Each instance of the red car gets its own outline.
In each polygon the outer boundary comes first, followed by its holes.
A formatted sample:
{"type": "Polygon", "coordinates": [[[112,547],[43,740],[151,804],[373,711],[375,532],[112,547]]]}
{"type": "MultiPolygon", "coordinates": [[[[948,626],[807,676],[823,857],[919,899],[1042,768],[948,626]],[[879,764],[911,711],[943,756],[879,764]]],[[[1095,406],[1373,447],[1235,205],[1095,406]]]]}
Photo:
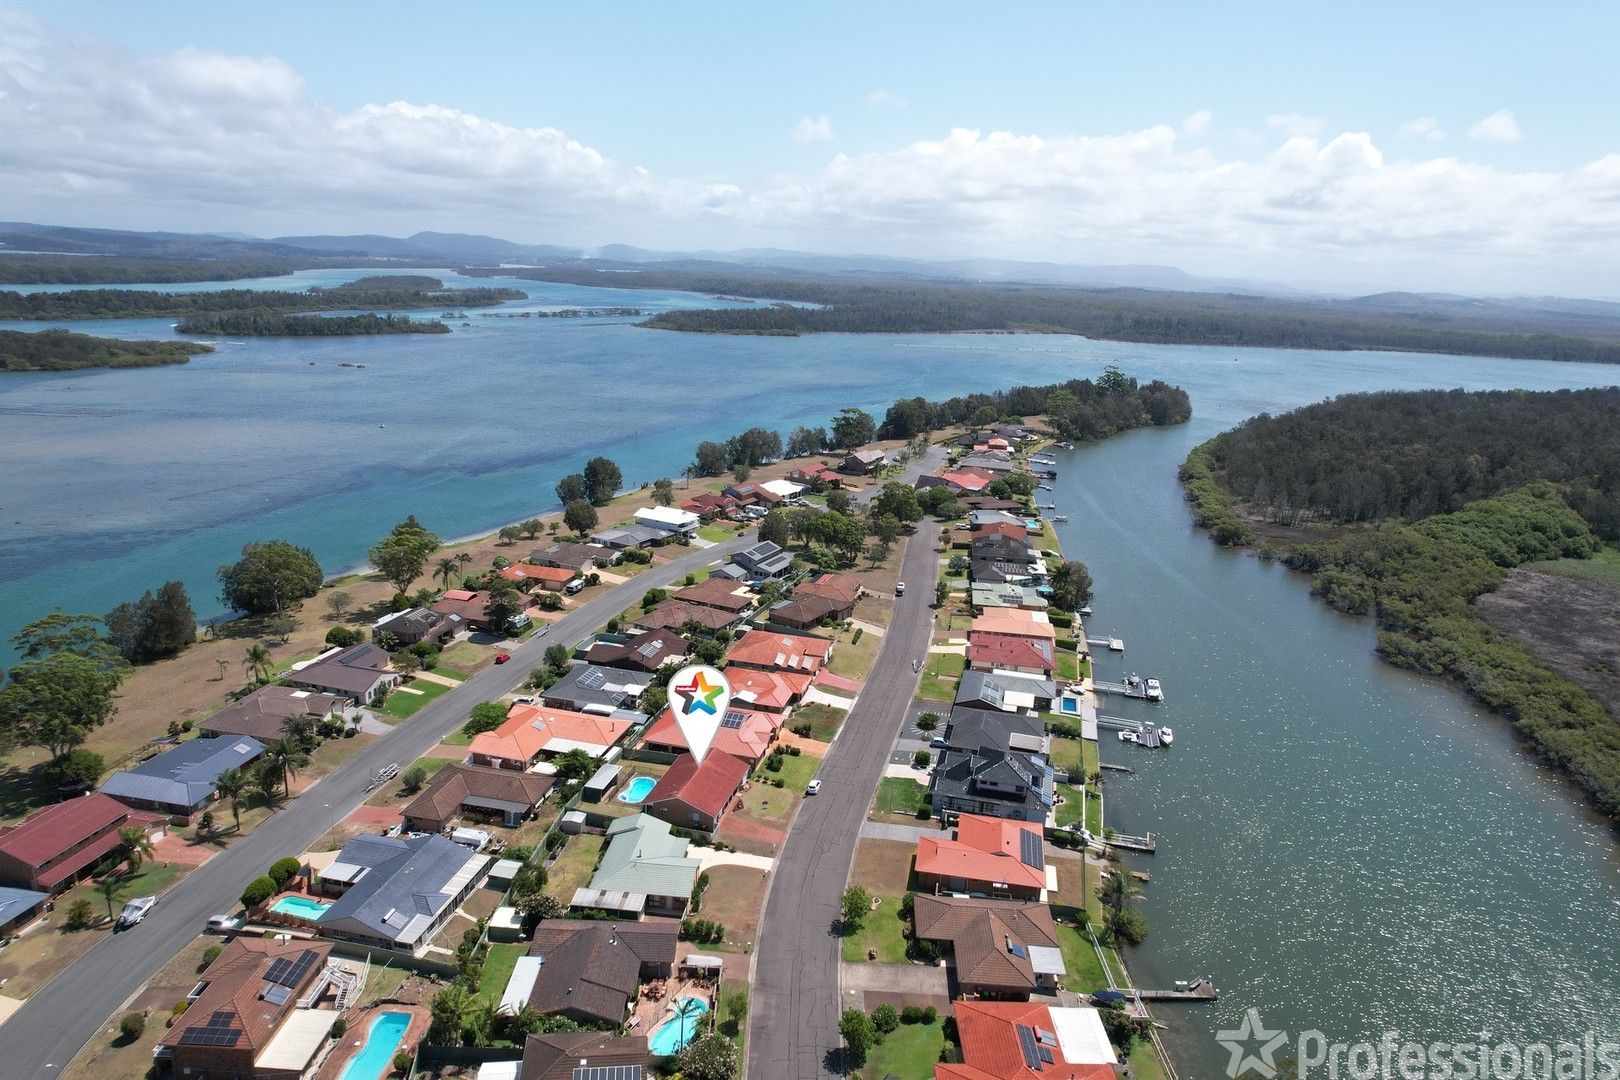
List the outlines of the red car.
{"type": "Polygon", "coordinates": [[[503,652],[497,654],[494,659],[494,663],[498,665],[505,664],[511,660],[511,654],[503,652]]]}

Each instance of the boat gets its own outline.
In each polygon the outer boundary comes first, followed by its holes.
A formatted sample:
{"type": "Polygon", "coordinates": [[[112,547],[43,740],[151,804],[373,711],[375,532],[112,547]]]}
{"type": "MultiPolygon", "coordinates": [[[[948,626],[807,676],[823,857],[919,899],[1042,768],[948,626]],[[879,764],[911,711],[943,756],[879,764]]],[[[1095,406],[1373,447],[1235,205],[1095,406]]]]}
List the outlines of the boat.
{"type": "Polygon", "coordinates": [[[1045,504],[1041,504],[1041,508],[1046,509],[1056,509],[1056,503],[1047,503],[1045,504]]]}
{"type": "Polygon", "coordinates": [[[1056,514],[1051,517],[1052,522],[1067,522],[1069,519],[1068,515],[1062,514],[1056,514]]]}
{"type": "Polygon", "coordinates": [[[1149,678],[1145,680],[1144,691],[1145,697],[1151,701],[1163,701],[1163,696],[1162,688],[1158,679],[1154,678],[1149,678]]]}
{"type": "MultiPolygon", "coordinates": [[[[1088,604],[1079,609],[1078,614],[1083,617],[1088,617],[1092,615],[1093,611],[1092,607],[1088,604]]],[[[1054,518],[1055,521],[1060,519],[1054,518]]]]}
{"type": "Polygon", "coordinates": [[[1138,741],[1136,733],[1128,731],[1119,731],[1118,736],[1120,741],[1134,744],[1138,741]]]}
{"type": "Polygon", "coordinates": [[[1159,728],[1160,742],[1166,746],[1172,745],[1174,740],[1173,731],[1169,726],[1159,728]]]}

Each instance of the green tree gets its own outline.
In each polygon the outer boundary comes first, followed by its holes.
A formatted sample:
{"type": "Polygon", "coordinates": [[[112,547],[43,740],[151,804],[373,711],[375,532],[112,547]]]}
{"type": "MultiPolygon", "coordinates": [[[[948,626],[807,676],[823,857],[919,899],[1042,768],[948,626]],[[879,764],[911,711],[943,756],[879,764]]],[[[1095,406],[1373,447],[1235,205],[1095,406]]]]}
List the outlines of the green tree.
{"type": "Polygon", "coordinates": [[[353,596],[349,591],[338,589],[328,594],[325,601],[330,617],[335,620],[341,621],[347,612],[353,609],[353,596]]]}
{"type": "Polygon", "coordinates": [[[288,883],[297,875],[302,867],[301,861],[297,857],[285,856],[276,860],[268,869],[266,876],[270,877],[279,889],[284,889],[288,883]]]}
{"type": "Polygon", "coordinates": [[[893,514],[883,514],[871,522],[871,529],[878,541],[879,556],[877,561],[886,560],[894,543],[901,534],[902,528],[900,521],[893,514]]]}
{"type": "Polygon", "coordinates": [[[590,754],[581,749],[571,749],[554,759],[555,774],[560,783],[586,779],[594,772],[598,764],[590,754]]]}
{"type": "Polygon", "coordinates": [[[279,891],[278,887],[274,879],[267,875],[261,875],[248,883],[239,899],[244,907],[251,909],[263,903],[279,891]]]}
{"type": "Polygon", "coordinates": [[[589,487],[583,474],[573,473],[564,476],[556,485],[555,492],[559,502],[565,506],[579,500],[588,500],[589,487]]]}
{"type": "Polygon", "coordinates": [[[875,437],[876,426],[872,416],[863,410],[852,407],[845,407],[831,422],[832,446],[837,449],[847,450],[856,448],[869,442],[875,437]]]}
{"type": "Polygon", "coordinates": [[[249,787],[248,777],[239,769],[234,768],[223,771],[215,780],[215,788],[220,798],[229,800],[236,831],[240,832],[240,812],[242,799],[249,787]]]}
{"type": "Polygon", "coordinates": [[[681,1050],[677,1056],[676,1063],[682,1077],[691,1080],[736,1080],[740,1069],[740,1053],[736,1044],[730,1039],[718,1033],[709,1033],[697,1039],[681,1050]]]}
{"type": "Polygon", "coordinates": [[[469,736],[473,736],[496,729],[506,721],[507,709],[497,702],[483,702],[472,707],[469,718],[462,728],[463,733],[469,736]]]}
{"type": "Polygon", "coordinates": [[[506,633],[512,620],[523,611],[522,595],[513,583],[498,576],[491,580],[488,590],[486,612],[493,633],[506,633]]]}
{"type": "Polygon", "coordinates": [[[696,476],[705,477],[721,476],[730,468],[730,456],[727,446],[723,443],[711,441],[703,441],[697,445],[692,469],[696,476]]]}
{"type": "Polygon", "coordinates": [[[70,750],[49,762],[42,768],[42,774],[49,783],[61,787],[88,787],[96,784],[105,770],[103,755],[81,748],[70,750]]]}
{"type": "Polygon", "coordinates": [[[183,583],[170,580],[155,593],[148,591],[136,602],[117,605],[105,618],[108,640],[125,659],[133,663],[145,663],[178,653],[196,640],[196,619],[183,583]]]}
{"type": "Polygon", "coordinates": [[[876,1033],[870,1017],[860,1009],[848,1008],[842,1014],[839,1026],[849,1064],[857,1068],[864,1064],[868,1054],[876,1039],[876,1033]]]}
{"type": "Polygon", "coordinates": [[[421,790],[426,782],[428,776],[427,771],[422,765],[418,764],[412,766],[405,771],[401,778],[401,793],[407,795],[413,795],[421,790]]]}
{"type": "Polygon", "coordinates": [[[299,769],[309,764],[310,757],[297,740],[284,737],[273,742],[267,749],[266,757],[280,769],[285,794],[290,798],[291,792],[290,787],[291,781],[297,774],[299,769]]]}
{"type": "Polygon", "coordinates": [[[584,469],[584,478],[586,486],[586,497],[593,505],[602,506],[610,502],[622,486],[623,478],[619,466],[610,459],[602,456],[596,456],[587,462],[584,469]]]}
{"type": "Polygon", "coordinates": [[[908,524],[920,520],[923,514],[915,489],[905,483],[891,482],[885,484],[871,504],[871,513],[875,516],[889,515],[895,517],[901,524],[908,524]]]}
{"type": "Polygon", "coordinates": [[[564,523],[571,532],[585,536],[597,528],[599,519],[597,510],[588,500],[576,499],[566,505],[564,511],[564,523]]]}
{"type": "MultiPolygon", "coordinates": [[[[72,652],[64,651],[28,659],[12,668],[7,685],[0,692],[0,738],[6,746],[38,746],[58,758],[83,742],[92,731],[104,725],[115,712],[114,695],[125,669],[72,652]]],[[[122,659],[113,657],[122,666],[122,659]]]]}
{"type": "Polygon", "coordinates": [[[1053,602],[1062,610],[1076,611],[1090,604],[1093,597],[1093,581],[1087,566],[1078,560],[1071,560],[1062,563],[1052,571],[1050,582],[1053,602]]]}
{"type": "Polygon", "coordinates": [[[790,518],[787,511],[777,508],[768,512],[759,524],[758,535],[760,540],[776,543],[779,547],[786,548],[791,540],[790,518]]]}
{"type": "Polygon", "coordinates": [[[456,574],[460,570],[460,565],[454,557],[445,556],[438,559],[435,565],[434,572],[435,577],[440,583],[442,589],[449,589],[456,574]]]}
{"type": "Polygon", "coordinates": [[[127,885],[127,878],[120,874],[108,873],[96,882],[95,890],[106,902],[109,922],[115,917],[114,908],[115,904],[121,897],[127,885]]]}
{"type": "Polygon", "coordinates": [[[656,503],[662,506],[670,506],[674,500],[674,484],[669,478],[660,478],[653,483],[653,496],[656,503]]]}
{"type": "Polygon", "coordinates": [[[1141,894],[1140,887],[1124,868],[1116,868],[1103,882],[1098,892],[1098,899],[1113,912],[1125,911],[1141,894]]]}
{"type": "Polygon", "coordinates": [[[530,518],[522,522],[519,526],[525,539],[534,540],[544,528],[544,524],[539,518],[530,518]]]}
{"type": "Polygon", "coordinates": [[[117,850],[119,856],[126,864],[131,875],[138,872],[145,858],[153,854],[154,848],[152,839],[145,829],[138,826],[130,826],[119,829],[118,834],[119,843],[117,850]]]}
{"type": "Polygon", "coordinates": [[[220,567],[218,574],[222,586],[221,599],[226,607],[252,614],[280,613],[288,607],[317,593],[323,580],[322,568],[309,550],[280,539],[246,544],[242,550],[242,557],[235,563],[220,567]]]}
{"type": "Polygon", "coordinates": [[[269,649],[261,643],[254,643],[246,649],[242,663],[245,670],[254,681],[259,682],[268,681],[273,667],[273,657],[269,649]]]}
{"type": "Polygon", "coordinates": [[[440,547],[440,537],[425,528],[411,515],[369,550],[368,556],[372,564],[385,579],[393,583],[397,592],[405,592],[422,573],[430,556],[440,547]]]}
{"type": "Polygon", "coordinates": [[[895,401],[886,412],[880,430],[881,437],[888,439],[908,439],[932,429],[928,403],[922,396],[895,401]]]}
{"type": "Polygon", "coordinates": [[[899,1026],[900,1020],[899,1013],[894,1005],[886,1003],[880,1005],[870,1013],[875,1030],[882,1034],[892,1033],[899,1026]]]}
{"type": "Polygon", "coordinates": [[[25,659],[38,659],[60,654],[72,654],[94,662],[109,669],[124,667],[124,662],[114,645],[102,635],[103,620],[93,615],[54,612],[24,626],[12,639],[15,650],[25,659]]]}
{"type": "Polygon", "coordinates": [[[870,911],[871,896],[862,886],[851,884],[843,893],[841,899],[841,931],[844,936],[851,936],[859,930],[870,911]]]}
{"type": "Polygon", "coordinates": [[[133,1043],[141,1037],[145,1030],[146,1020],[144,1013],[132,1011],[124,1015],[119,1022],[120,1041],[123,1046],[133,1043]]]}
{"type": "Polygon", "coordinates": [[[935,591],[935,607],[943,607],[949,598],[950,590],[949,584],[943,579],[936,580],[935,591]]]}
{"type": "Polygon", "coordinates": [[[474,994],[460,982],[455,982],[433,996],[430,1005],[431,1024],[427,1037],[429,1042],[440,1045],[451,1045],[460,1042],[464,1021],[474,1003],[474,994]]]}
{"type": "Polygon", "coordinates": [[[276,801],[277,790],[283,779],[283,773],[280,764],[274,760],[267,757],[257,763],[251,773],[251,782],[253,789],[263,795],[267,804],[273,806],[276,801]]]}

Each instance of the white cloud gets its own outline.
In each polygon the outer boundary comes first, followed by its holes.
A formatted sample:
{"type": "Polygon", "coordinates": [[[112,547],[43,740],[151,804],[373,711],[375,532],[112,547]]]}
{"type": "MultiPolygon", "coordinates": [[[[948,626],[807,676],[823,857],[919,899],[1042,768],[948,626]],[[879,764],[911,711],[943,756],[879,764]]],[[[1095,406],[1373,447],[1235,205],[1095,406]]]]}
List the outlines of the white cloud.
{"type": "Polygon", "coordinates": [[[1469,138],[1476,140],[1505,143],[1516,143],[1522,139],[1522,133],[1514,115],[1510,110],[1498,110],[1471,126],[1468,131],[1469,138]]]}
{"type": "Polygon", "coordinates": [[[1213,115],[1208,109],[1200,109],[1189,115],[1181,122],[1180,129],[1182,134],[1193,136],[1203,135],[1209,131],[1213,122],[1213,115]]]}
{"type": "Polygon", "coordinates": [[[1431,117],[1420,117],[1400,126],[1399,133],[1402,137],[1422,139],[1430,141],[1443,141],[1446,137],[1446,133],[1437,120],[1431,117]]]}
{"type": "Polygon", "coordinates": [[[801,118],[792,130],[790,137],[797,142],[827,141],[833,138],[832,124],[829,117],[822,115],[821,116],[801,118]]]}
{"type": "Polygon", "coordinates": [[[906,109],[910,104],[910,100],[886,89],[877,89],[866,96],[866,103],[871,107],[895,110],[906,109]]]}
{"type": "Polygon", "coordinates": [[[1318,136],[1326,129],[1326,123],[1322,118],[1296,113],[1274,114],[1267,117],[1266,124],[1267,128],[1287,136],[1305,135],[1318,136]]]}
{"type": "MultiPolygon", "coordinates": [[[[1196,119],[1107,134],[956,130],[938,138],[859,155],[837,154],[822,168],[760,183],[725,173],[683,178],[610,157],[572,133],[544,123],[506,124],[442,104],[395,101],[342,110],[312,96],[298,73],[281,62],[193,50],[144,55],[56,32],[31,17],[0,11],[0,182],[6,217],[78,224],[263,233],[481,231],[523,239],[586,244],[623,241],[655,246],[772,244],[835,251],[1179,264],[1197,271],[1317,283],[1335,277],[1439,288],[1493,288],[1620,295],[1620,152],[1572,170],[1514,171],[1448,157],[1389,161],[1367,133],[1315,134],[1288,117],[1255,143],[1221,151],[1186,139],[1203,125],[1196,119]]],[[[809,116],[802,127],[817,137],[831,136],[830,120],[809,116]]]]}

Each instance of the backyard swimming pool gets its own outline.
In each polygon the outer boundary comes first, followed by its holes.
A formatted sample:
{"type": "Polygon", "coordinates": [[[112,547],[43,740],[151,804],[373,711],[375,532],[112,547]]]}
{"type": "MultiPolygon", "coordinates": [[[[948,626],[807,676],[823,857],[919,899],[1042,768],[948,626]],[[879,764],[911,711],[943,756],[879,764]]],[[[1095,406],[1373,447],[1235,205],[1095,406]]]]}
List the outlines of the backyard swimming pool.
{"type": "Polygon", "coordinates": [[[332,904],[301,896],[289,895],[280,898],[269,909],[272,913],[313,921],[317,920],[332,904]]]}
{"type": "Polygon", "coordinates": [[[640,804],[657,784],[657,779],[651,776],[641,775],[633,778],[617,796],[619,801],[629,804],[640,804]]]}
{"type": "Polygon", "coordinates": [[[710,1010],[707,1001],[698,997],[683,997],[676,1005],[674,1015],[653,1030],[649,1038],[649,1050],[656,1056],[670,1056],[675,1054],[695,1039],[699,1031],[701,1017],[710,1010]]]}
{"type": "Polygon", "coordinates": [[[409,1013],[391,1011],[382,1013],[374,1019],[369,1029],[366,1042],[360,1053],[347,1062],[338,1080],[378,1080],[392,1070],[392,1059],[408,1028],[411,1018],[409,1013]]]}

